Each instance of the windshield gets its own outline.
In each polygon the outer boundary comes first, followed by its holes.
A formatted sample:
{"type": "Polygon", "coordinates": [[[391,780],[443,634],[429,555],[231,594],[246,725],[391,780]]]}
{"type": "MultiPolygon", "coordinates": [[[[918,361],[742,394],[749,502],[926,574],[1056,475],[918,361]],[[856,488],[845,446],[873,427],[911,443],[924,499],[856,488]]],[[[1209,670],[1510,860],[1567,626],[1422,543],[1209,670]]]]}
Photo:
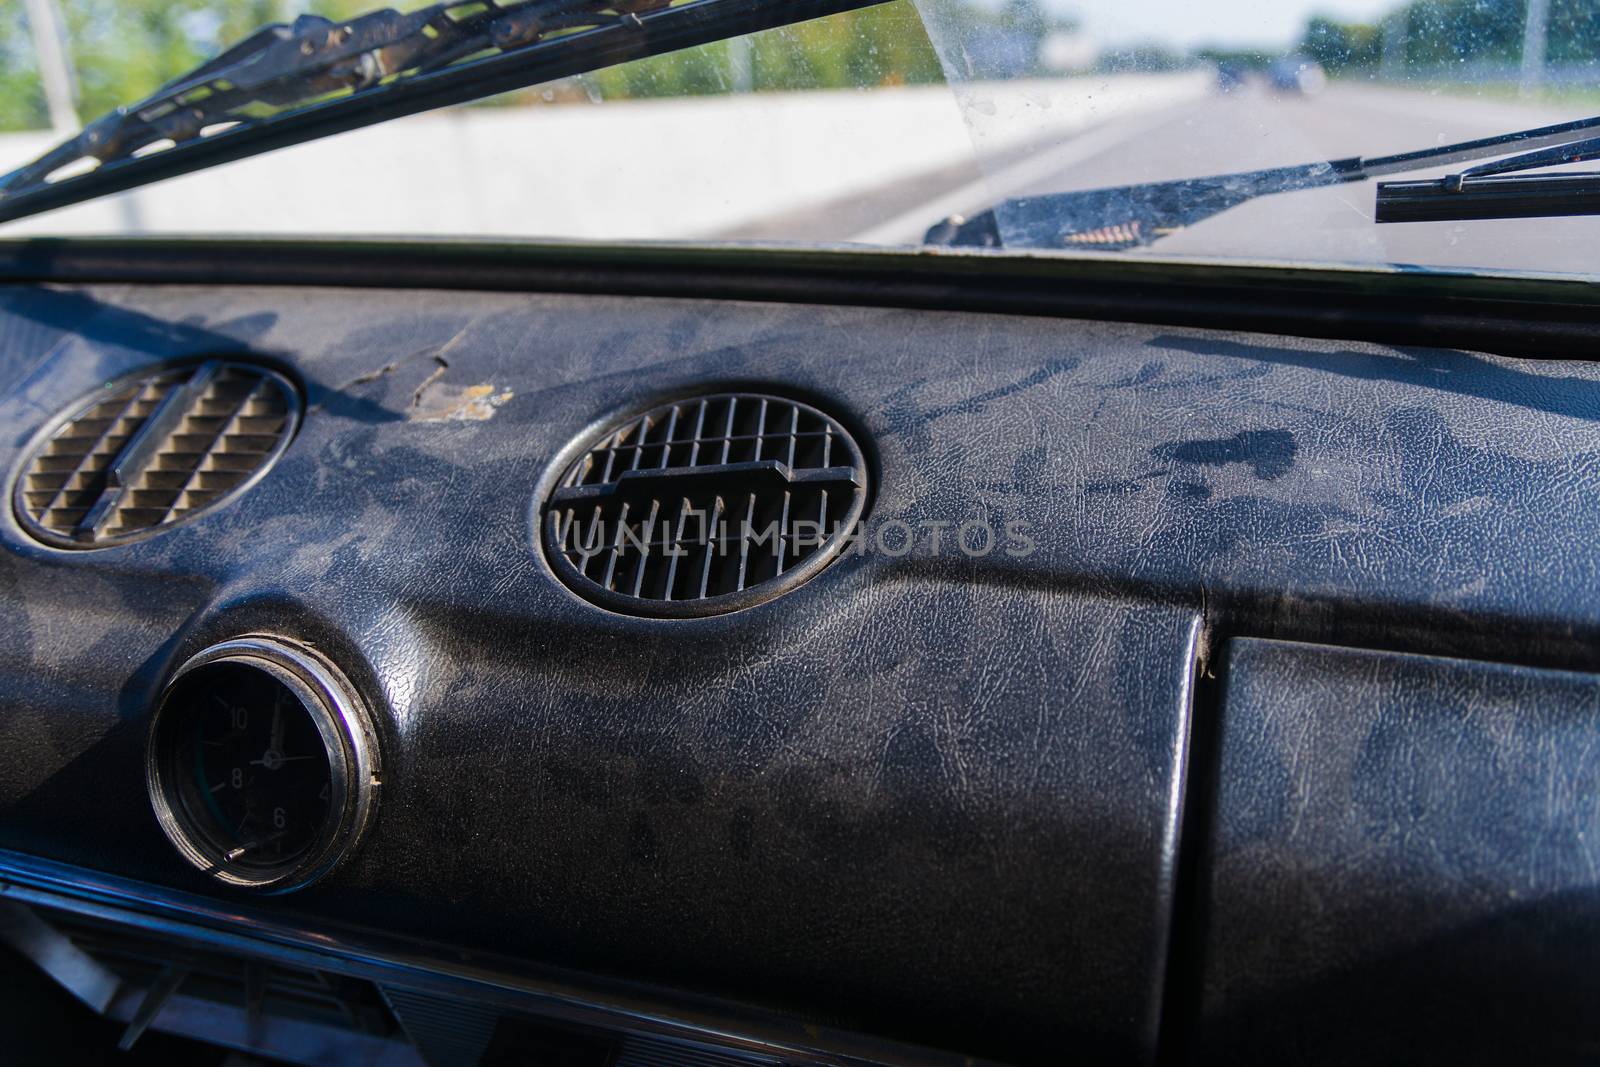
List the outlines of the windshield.
{"type": "MultiPolygon", "coordinates": [[[[1323,164],[1402,154],[1600,115],[1600,10],[1589,0],[897,0],[617,65],[455,107],[399,118],[7,223],[0,234],[293,234],[883,245],[974,244],[1022,254],[1150,256],[1596,274],[1600,218],[1534,204],[1528,217],[1376,222],[1379,176],[1323,164]],[[1229,174],[1228,195],[1188,184],[1161,191],[1160,211],[1134,187],[1229,174]],[[1313,182],[1238,181],[1253,171],[1310,166],[1313,182]],[[1088,202],[1059,195],[1111,189],[1088,202]]],[[[0,0],[0,171],[24,166],[95,118],[146,96],[269,23],[311,13],[348,20],[373,6],[344,0],[0,0]]],[[[1452,161],[1407,171],[1405,179],[1434,179],[1471,165],[1452,161]]],[[[664,8],[663,0],[615,4],[620,13],[664,8]]]]}

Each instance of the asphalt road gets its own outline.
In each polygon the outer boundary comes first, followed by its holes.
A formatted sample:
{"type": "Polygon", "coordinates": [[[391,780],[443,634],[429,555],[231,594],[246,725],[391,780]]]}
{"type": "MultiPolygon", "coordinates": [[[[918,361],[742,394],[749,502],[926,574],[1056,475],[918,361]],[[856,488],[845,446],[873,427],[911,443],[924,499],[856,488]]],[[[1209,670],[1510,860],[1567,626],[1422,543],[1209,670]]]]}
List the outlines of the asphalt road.
{"type": "MultiPolygon", "coordinates": [[[[953,212],[970,214],[1001,197],[1108,187],[1347,157],[1407,151],[1592,115],[1580,107],[1539,106],[1508,100],[1338,84],[1314,97],[1288,96],[1258,86],[1215,95],[1037,148],[1027,159],[979,160],[983,177],[911,203],[884,206],[880,222],[851,235],[854,239],[890,243],[914,242],[931,223],[953,212]]],[[[1263,197],[1134,251],[1103,254],[1223,257],[1233,259],[1467,267],[1584,274],[1600,274],[1600,217],[1375,225],[1372,220],[1375,183],[1365,182],[1263,197]]],[[[1442,175],[1450,168],[1437,168],[1414,176],[1442,175]]]]}

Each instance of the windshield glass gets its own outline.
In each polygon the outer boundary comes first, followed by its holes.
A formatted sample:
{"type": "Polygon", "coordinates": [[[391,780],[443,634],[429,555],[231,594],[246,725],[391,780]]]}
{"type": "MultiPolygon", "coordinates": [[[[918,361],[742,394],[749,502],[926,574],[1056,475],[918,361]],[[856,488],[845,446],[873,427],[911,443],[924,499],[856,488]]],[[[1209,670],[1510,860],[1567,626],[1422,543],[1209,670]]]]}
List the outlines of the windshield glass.
{"type": "MultiPolygon", "coordinates": [[[[1600,8],[1586,0],[897,0],[603,69],[453,108],[404,117],[11,222],[0,234],[257,234],[473,237],[990,247],[1013,253],[1182,257],[1596,274],[1600,218],[1534,203],[1530,218],[1460,218],[1405,222],[1375,222],[1379,182],[1438,178],[1474,165],[1457,161],[1380,174],[1322,164],[1405,153],[1600,115],[1600,8]],[[1143,186],[1231,175],[1222,185],[1143,186]],[[1111,189],[1088,200],[1061,195],[1111,189]]],[[[114,107],[138,100],[268,23],[311,13],[348,20],[373,5],[336,0],[0,0],[0,171],[23,166],[114,107]]],[[[1557,160],[1556,174],[1587,169],[1557,160]]],[[[617,8],[658,9],[660,0],[617,8]]]]}

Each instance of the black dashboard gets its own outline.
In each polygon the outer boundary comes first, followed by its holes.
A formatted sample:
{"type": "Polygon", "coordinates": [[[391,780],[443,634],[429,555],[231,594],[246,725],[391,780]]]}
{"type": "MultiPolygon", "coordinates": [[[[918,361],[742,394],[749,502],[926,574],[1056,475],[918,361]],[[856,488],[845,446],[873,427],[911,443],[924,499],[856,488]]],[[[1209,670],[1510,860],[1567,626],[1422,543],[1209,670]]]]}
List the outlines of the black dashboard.
{"type": "MultiPolygon", "coordinates": [[[[310,285],[282,284],[284,252],[243,247],[218,282],[140,274],[137,248],[73,267],[70,249],[15,246],[0,300],[0,460],[9,493],[63,418],[118,383],[238,364],[287,383],[297,408],[277,451],[172,527],[101,544],[46,543],[19,503],[0,524],[0,941],[96,953],[121,984],[98,1007],[131,1023],[182,1029],[149,991],[232,1005],[270,1034],[270,994],[194,981],[235,959],[326,976],[383,1019],[360,1032],[366,1052],[443,1063],[534,1062],[553,1040],[581,1063],[1109,1063],[1588,1062],[1595,1055],[1599,903],[1600,383],[1592,311],[1580,303],[1460,299],[1331,276],[1287,296],[1194,268],[1131,267],[1123,279],[1033,278],[970,308],[909,265],[804,299],[807,264],[754,290],[732,263],[662,266],[654,283],[527,285],[413,258],[397,278],[300,251],[310,285]],[[358,827],[288,874],[229,883],[218,855],[176,848],[150,800],[163,703],[208,649],[260,640],[333,673],[323,687],[291,664],[280,677],[318,716],[365,786],[358,827]],[[674,443],[718,440],[721,462],[685,475],[713,498],[733,476],[755,511],[771,492],[849,499],[861,536],[786,557],[806,571],[772,595],[741,600],[745,570],[704,568],[699,595],[728,594],[708,612],[640,610],[581,585],[597,573],[546,532],[553,503],[618,488],[635,507],[669,479],[674,443]],[[709,411],[725,433],[659,437],[658,480],[572,473],[596,455],[650,456],[646,413],[709,411]],[[769,423],[713,398],[749,396],[785,416],[786,459],[769,449],[769,423]],[[796,443],[849,441],[804,468],[796,443]]],[[[682,578],[646,578],[640,556],[632,597],[682,602],[682,578]]],[[[206,766],[200,727],[174,767],[206,766]]]]}

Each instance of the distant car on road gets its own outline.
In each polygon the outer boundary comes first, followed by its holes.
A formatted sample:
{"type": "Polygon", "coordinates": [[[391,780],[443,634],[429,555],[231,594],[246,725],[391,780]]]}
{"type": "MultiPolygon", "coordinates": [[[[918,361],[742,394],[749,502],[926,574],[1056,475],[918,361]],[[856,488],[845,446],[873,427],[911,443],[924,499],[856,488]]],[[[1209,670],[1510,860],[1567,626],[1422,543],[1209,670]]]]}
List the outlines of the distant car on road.
{"type": "Polygon", "coordinates": [[[1309,96],[1318,94],[1326,87],[1327,77],[1323,67],[1313,59],[1299,54],[1291,54],[1275,61],[1269,68],[1268,81],[1273,89],[1280,92],[1309,96]]]}
{"type": "Polygon", "coordinates": [[[1234,62],[1223,62],[1218,64],[1216,68],[1217,86],[1218,91],[1225,93],[1244,88],[1248,80],[1246,68],[1242,64],[1234,62]]]}

